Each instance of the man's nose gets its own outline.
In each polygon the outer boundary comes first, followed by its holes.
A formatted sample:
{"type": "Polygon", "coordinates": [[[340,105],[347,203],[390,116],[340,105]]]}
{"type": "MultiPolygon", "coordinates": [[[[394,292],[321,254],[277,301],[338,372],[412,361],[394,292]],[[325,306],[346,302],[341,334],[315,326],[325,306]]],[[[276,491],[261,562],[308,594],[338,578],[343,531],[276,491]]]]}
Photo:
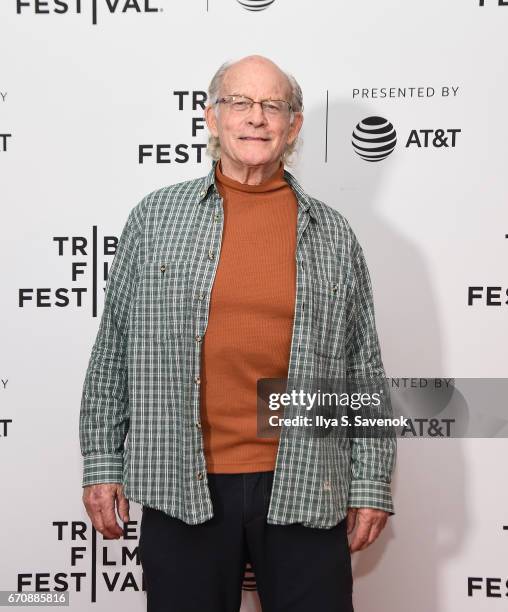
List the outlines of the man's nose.
{"type": "Polygon", "coordinates": [[[262,108],[261,103],[258,102],[253,104],[250,110],[248,117],[248,123],[257,126],[262,125],[266,122],[266,118],[262,108]]]}

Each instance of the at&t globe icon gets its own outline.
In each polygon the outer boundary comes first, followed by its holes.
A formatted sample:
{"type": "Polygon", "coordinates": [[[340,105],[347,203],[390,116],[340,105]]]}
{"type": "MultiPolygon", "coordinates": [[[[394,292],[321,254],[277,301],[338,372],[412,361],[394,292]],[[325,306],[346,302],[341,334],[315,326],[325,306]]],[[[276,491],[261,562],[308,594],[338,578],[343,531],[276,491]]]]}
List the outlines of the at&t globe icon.
{"type": "Polygon", "coordinates": [[[237,0],[239,4],[247,10],[252,11],[260,11],[264,10],[273,4],[274,0],[237,0]]]}
{"type": "Polygon", "coordinates": [[[390,155],[396,146],[397,138],[396,132],[392,124],[387,120],[378,116],[373,116],[364,119],[356,125],[352,135],[352,144],[355,151],[360,157],[366,161],[373,162],[381,161],[390,155]]]}

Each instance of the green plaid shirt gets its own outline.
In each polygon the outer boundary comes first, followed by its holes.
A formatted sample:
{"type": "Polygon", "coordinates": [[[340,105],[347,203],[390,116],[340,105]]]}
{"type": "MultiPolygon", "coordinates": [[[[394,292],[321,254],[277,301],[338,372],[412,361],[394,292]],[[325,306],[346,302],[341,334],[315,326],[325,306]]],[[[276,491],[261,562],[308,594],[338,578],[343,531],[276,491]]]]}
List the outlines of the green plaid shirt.
{"type": "MultiPolygon", "coordinates": [[[[81,450],[84,460],[83,484],[123,482],[126,498],[161,510],[190,524],[202,523],[213,516],[201,431],[199,384],[201,344],[207,328],[210,295],[219,261],[223,226],[223,202],[215,184],[215,161],[207,176],[162,188],[147,195],[132,209],[120,237],[106,285],[104,309],[84,380],[79,425],[81,450]]],[[[362,248],[344,215],[307,194],[287,170],[284,176],[297,197],[296,299],[288,374],[288,390],[315,376],[385,376],[375,324],[371,283],[362,248]]],[[[275,524],[301,523],[308,527],[331,528],[346,515],[348,507],[374,507],[393,513],[390,483],[396,455],[396,438],[355,438],[344,443],[336,437],[294,436],[294,427],[281,427],[267,523],[275,524]]],[[[379,416],[392,416],[389,401],[387,411],[379,416]]]]}

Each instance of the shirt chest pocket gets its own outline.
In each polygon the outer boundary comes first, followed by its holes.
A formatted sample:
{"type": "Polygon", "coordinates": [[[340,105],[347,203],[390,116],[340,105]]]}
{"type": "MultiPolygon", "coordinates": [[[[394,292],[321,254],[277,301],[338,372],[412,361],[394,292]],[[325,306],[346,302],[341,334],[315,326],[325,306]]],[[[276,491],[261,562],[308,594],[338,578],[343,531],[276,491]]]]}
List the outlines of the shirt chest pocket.
{"type": "Polygon", "coordinates": [[[323,357],[334,358],[340,358],[344,356],[345,350],[346,328],[349,310],[351,306],[349,285],[343,282],[314,278],[312,282],[312,331],[314,343],[314,352],[323,357]]]}
{"type": "Polygon", "coordinates": [[[149,338],[154,341],[163,342],[169,336],[183,333],[188,316],[189,297],[190,293],[189,284],[189,260],[170,259],[146,262],[141,268],[132,315],[131,326],[134,335],[149,338]]]}

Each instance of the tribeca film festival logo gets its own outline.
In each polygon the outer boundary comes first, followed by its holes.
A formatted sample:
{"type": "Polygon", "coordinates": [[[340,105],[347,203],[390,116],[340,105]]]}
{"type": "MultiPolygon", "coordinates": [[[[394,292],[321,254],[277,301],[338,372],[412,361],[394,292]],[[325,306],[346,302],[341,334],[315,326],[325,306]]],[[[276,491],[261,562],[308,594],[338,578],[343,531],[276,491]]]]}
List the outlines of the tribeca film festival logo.
{"type": "MultiPolygon", "coordinates": [[[[467,305],[470,306],[478,305],[491,307],[492,306],[496,307],[508,305],[508,297],[508,289],[500,285],[495,286],[491,285],[486,286],[480,285],[470,286],[466,289],[468,290],[467,299],[467,305]]],[[[504,234],[504,239],[508,239],[508,234],[504,234]]]]}
{"type": "MultiPolygon", "coordinates": [[[[18,289],[18,304],[20,308],[34,307],[38,308],[65,307],[92,307],[92,316],[97,317],[98,307],[99,283],[107,281],[110,261],[99,261],[101,257],[115,256],[118,240],[116,236],[105,235],[100,241],[98,234],[98,227],[93,225],[91,238],[82,235],[72,236],[52,236],[53,246],[57,256],[70,261],[70,285],[56,287],[24,287],[18,289]],[[80,282],[86,279],[86,283],[80,282]]],[[[138,150],[138,160],[141,165],[149,158],[154,159],[156,163],[185,163],[189,161],[201,163],[207,145],[202,143],[180,143],[175,145],[169,144],[140,144],[138,150]]],[[[190,91],[181,90],[172,92],[176,98],[179,111],[199,111],[200,115],[191,117],[191,135],[195,138],[200,135],[201,130],[205,130],[205,121],[203,114],[207,98],[206,91],[190,91]]]]}
{"type": "Polygon", "coordinates": [[[16,13],[19,15],[30,13],[37,15],[46,15],[50,14],[61,15],[65,15],[74,14],[78,15],[90,13],[93,26],[98,24],[99,16],[131,13],[148,14],[162,12],[164,8],[159,8],[155,6],[153,0],[16,0],[16,13]]]}
{"type": "MultiPolygon", "coordinates": [[[[502,577],[488,576],[476,576],[467,576],[467,589],[468,597],[475,598],[476,600],[486,598],[508,598],[508,577],[500,578],[502,577]]],[[[508,525],[503,525],[502,529],[505,533],[505,537],[508,538],[508,525]]]]}
{"type": "MultiPolygon", "coordinates": [[[[140,144],[138,148],[138,164],[144,164],[146,159],[151,158],[158,164],[167,164],[173,162],[182,164],[190,162],[195,163],[202,163],[203,159],[203,154],[207,147],[207,143],[185,143],[171,144],[163,143],[155,144],[140,144]]],[[[182,90],[171,92],[176,97],[178,106],[177,107],[178,112],[198,112],[199,116],[192,116],[191,121],[190,130],[192,138],[199,138],[200,132],[205,130],[206,124],[203,114],[206,105],[207,97],[206,91],[198,90],[194,91],[182,90]]]]}
{"type": "Polygon", "coordinates": [[[107,592],[133,592],[145,591],[144,576],[140,567],[138,545],[138,521],[123,522],[123,540],[108,540],[99,535],[94,527],[82,521],[52,521],[55,538],[67,548],[67,566],[60,571],[20,571],[17,575],[17,591],[58,592],[72,591],[78,593],[89,591],[91,603],[96,602],[98,587],[105,588],[107,592]]]}
{"type": "MultiPolygon", "coordinates": [[[[13,136],[11,133],[4,132],[0,132],[0,152],[7,152],[8,148],[9,139],[13,136]]],[[[6,102],[7,95],[7,91],[0,91],[0,105],[6,102]]]]}
{"type": "MultiPolygon", "coordinates": [[[[9,418],[3,418],[3,415],[0,415],[0,438],[4,438],[8,437],[9,431],[9,425],[12,425],[13,420],[9,418]]],[[[8,379],[2,377],[0,380],[0,394],[5,393],[7,389],[8,379]]],[[[6,405],[3,401],[1,405],[6,405]]]]}
{"type": "MultiPolygon", "coordinates": [[[[370,162],[377,162],[385,159],[394,151],[397,141],[397,133],[391,122],[382,117],[372,116],[364,119],[357,124],[352,134],[352,143],[354,151],[364,160],[370,162]]],[[[431,129],[413,129],[405,140],[405,148],[415,147],[422,148],[455,148],[457,140],[457,134],[461,133],[461,129],[456,128],[446,129],[441,128],[431,129]]]]}
{"type": "Polygon", "coordinates": [[[94,225],[92,229],[92,235],[91,240],[85,236],[53,236],[53,247],[57,256],[70,261],[70,281],[76,285],[55,288],[49,287],[25,288],[18,288],[18,306],[22,308],[33,307],[37,308],[70,307],[80,308],[92,305],[92,317],[97,317],[98,287],[99,279],[106,283],[110,265],[110,261],[103,261],[100,267],[99,262],[99,256],[115,256],[118,240],[116,236],[104,236],[100,241],[98,235],[98,228],[94,225]],[[91,273],[88,277],[88,286],[83,286],[80,281],[86,278],[91,266],[91,273]],[[102,270],[101,275],[98,270],[102,270]],[[91,293],[91,298],[87,298],[91,293]]]}

